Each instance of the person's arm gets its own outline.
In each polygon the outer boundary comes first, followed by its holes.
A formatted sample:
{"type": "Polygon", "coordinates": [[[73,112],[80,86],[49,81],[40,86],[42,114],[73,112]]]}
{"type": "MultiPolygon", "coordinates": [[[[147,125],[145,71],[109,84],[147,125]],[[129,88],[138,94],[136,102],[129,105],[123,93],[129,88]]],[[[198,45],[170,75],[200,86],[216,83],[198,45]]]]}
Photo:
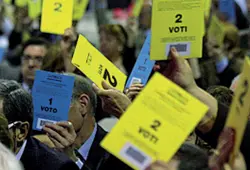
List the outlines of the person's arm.
{"type": "Polygon", "coordinates": [[[223,129],[225,124],[228,112],[228,107],[225,106],[225,105],[218,103],[218,107],[217,105],[218,111],[217,110],[216,115],[215,119],[213,119],[209,120],[213,123],[207,123],[206,126],[207,126],[209,130],[207,131],[202,131],[202,128],[198,126],[196,129],[196,134],[201,138],[208,143],[214,148],[218,145],[217,144],[219,136],[223,129]]]}
{"type": "Polygon", "coordinates": [[[207,133],[207,132],[211,131],[212,128],[215,122],[217,116],[218,108],[218,103],[216,99],[208,93],[202,89],[197,86],[193,86],[193,87],[187,89],[187,93],[188,92],[205,104],[209,107],[209,110],[205,116],[200,122],[197,127],[198,130],[203,133],[207,133]]]}

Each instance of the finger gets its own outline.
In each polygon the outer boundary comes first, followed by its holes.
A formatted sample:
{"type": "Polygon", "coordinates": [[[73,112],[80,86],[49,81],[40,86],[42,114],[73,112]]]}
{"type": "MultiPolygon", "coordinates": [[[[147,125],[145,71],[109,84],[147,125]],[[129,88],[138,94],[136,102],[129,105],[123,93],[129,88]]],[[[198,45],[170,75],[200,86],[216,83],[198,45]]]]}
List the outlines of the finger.
{"type": "Polygon", "coordinates": [[[136,84],[132,84],[129,89],[131,88],[135,88],[133,87],[138,88],[143,88],[145,86],[143,84],[139,83],[134,83],[136,84]]]}
{"type": "Polygon", "coordinates": [[[63,137],[55,131],[49,128],[45,127],[43,127],[43,130],[48,134],[49,138],[53,138],[54,139],[63,146],[67,147],[69,144],[69,142],[63,137]]]}
{"type": "Polygon", "coordinates": [[[158,162],[156,162],[152,164],[147,168],[145,169],[147,170],[166,170],[166,168],[164,168],[164,166],[158,162]]]}
{"type": "Polygon", "coordinates": [[[112,89],[115,90],[115,88],[114,88],[104,81],[102,81],[102,85],[103,89],[108,90],[112,89]]]}
{"type": "Polygon", "coordinates": [[[45,127],[49,128],[56,132],[61,136],[65,138],[69,138],[69,134],[70,135],[67,129],[68,129],[68,126],[65,128],[62,127],[57,125],[58,124],[47,124],[49,125],[45,125],[45,127]]]}
{"type": "Polygon", "coordinates": [[[51,138],[48,134],[49,139],[51,140],[55,147],[55,148],[64,149],[64,146],[57,141],[57,140],[52,137],[51,138]]]}
{"type": "Polygon", "coordinates": [[[172,60],[178,60],[182,57],[179,57],[179,53],[177,51],[175,47],[171,48],[170,56],[172,60]]]}
{"type": "Polygon", "coordinates": [[[71,122],[67,121],[68,122],[59,122],[55,124],[64,128],[67,128],[70,134],[74,134],[75,132],[75,130],[73,124],[71,122]]]}
{"type": "Polygon", "coordinates": [[[96,94],[98,94],[102,91],[97,85],[93,83],[92,86],[92,87],[96,94]]]}
{"type": "Polygon", "coordinates": [[[225,164],[224,166],[224,170],[232,170],[229,164],[225,164]]]}
{"type": "Polygon", "coordinates": [[[144,88],[140,87],[132,87],[128,89],[128,93],[131,92],[136,91],[140,91],[144,88]]]}
{"type": "Polygon", "coordinates": [[[129,99],[130,98],[133,98],[139,94],[141,92],[132,92],[127,95],[129,99]]]}

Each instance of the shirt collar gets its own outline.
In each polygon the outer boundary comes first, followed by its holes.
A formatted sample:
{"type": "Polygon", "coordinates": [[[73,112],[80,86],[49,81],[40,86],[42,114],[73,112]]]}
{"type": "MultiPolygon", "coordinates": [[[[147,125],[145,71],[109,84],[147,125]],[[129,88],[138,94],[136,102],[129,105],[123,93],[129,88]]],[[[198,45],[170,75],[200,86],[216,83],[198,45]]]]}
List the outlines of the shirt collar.
{"type": "Polygon", "coordinates": [[[22,84],[23,89],[30,93],[31,93],[31,91],[28,85],[24,82],[22,84]]]}
{"type": "Polygon", "coordinates": [[[80,148],[78,151],[85,160],[87,160],[90,149],[92,145],[97,132],[97,125],[96,123],[93,131],[91,135],[87,140],[80,148]]]}
{"type": "Polygon", "coordinates": [[[20,160],[22,156],[27,143],[27,140],[25,140],[21,148],[17,154],[16,157],[17,160],[20,160]]]}

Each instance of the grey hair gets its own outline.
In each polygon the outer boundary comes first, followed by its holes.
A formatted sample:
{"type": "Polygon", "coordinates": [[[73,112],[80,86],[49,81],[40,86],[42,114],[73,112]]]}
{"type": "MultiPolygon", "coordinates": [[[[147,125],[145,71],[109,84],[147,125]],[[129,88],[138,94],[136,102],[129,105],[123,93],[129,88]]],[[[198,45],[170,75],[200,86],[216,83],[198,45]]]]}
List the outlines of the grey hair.
{"type": "Polygon", "coordinates": [[[9,150],[1,143],[0,144],[0,169],[3,170],[23,170],[23,168],[20,162],[20,161],[17,160],[13,153],[9,150]]]}
{"type": "Polygon", "coordinates": [[[0,97],[2,97],[7,94],[8,94],[13,91],[18,89],[22,88],[20,84],[13,80],[8,80],[0,79],[0,97]]]}
{"type": "Polygon", "coordinates": [[[92,108],[91,112],[92,112],[93,115],[95,115],[95,113],[97,105],[97,97],[92,87],[92,84],[89,79],[86,78],[72,73],[64,73],[64,74],[69,76],[73,76],[75,80],[74,81],[74,86],[73,90],[72,99],[74,101],[78,99],[82,94],[87,94],[90,99],[91,104],[92,108]]]}

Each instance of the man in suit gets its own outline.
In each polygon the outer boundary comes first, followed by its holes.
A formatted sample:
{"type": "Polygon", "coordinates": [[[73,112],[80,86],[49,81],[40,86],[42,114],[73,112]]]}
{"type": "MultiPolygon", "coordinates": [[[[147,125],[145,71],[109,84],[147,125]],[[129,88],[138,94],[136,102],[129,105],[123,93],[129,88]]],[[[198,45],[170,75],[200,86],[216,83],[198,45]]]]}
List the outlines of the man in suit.
{"type": "Polygon", "coordinates": [[[51,149],[46,146],[30,136],[33,119],[33,109],[32,98],[30,94],[20,87],[20,85],[14,81],[0,80],[0,114],[2,114],[7,118],[8,122],[8,127],[10,135],[14,142],[14,148],[13,150],[16,154],[16,158],[21,161],[25,169],[26,170],[78,170],[78,167],[64,154],[51,149]]]}
{"type": "Polygon", "coordinates": [[[16,60],[21,60],[21,64],[19,69],[19,67],[13,67],[9,62],[5,61],[4,62],[4,63],[0,65],[0,71],[6,75],[3,75],[0,74],[1,78],[13,80],[15,80],[21,83],[24,89],[30,92],[32,88],[35,75],[35,71],[41,69],[42,63],[43,65],[43,60],[47,53],[48,49],[48,43],[43,39],[37,38],[33,38],[24,43],[21,50],[21,54],[14,54],[17,55],[16,60]]]}
{"type": "Polygon", "coordinates": [[[72,100],[69,113],[69,120],[73,124],[66,122],[60,122],[56,124],[49,124],[45,125],[44,130],[48,135],[51,140],[54,144],[56,148],[61,149],[77,164],[80,169],[89,170],[113,169],[115,166],[121,170],[131,169],[130,168],[114,157],[102,148],[101,149],[100,143],[106,134],[106,132],[99,126],[97,124],[94,117],[97,103],[97,98],[95,93],[92,88],[92,85],[89,80],[81,76],[73,75],[75,78],[72,100]],[[72,127],[75,129],[72,132],[72,127]]]}

